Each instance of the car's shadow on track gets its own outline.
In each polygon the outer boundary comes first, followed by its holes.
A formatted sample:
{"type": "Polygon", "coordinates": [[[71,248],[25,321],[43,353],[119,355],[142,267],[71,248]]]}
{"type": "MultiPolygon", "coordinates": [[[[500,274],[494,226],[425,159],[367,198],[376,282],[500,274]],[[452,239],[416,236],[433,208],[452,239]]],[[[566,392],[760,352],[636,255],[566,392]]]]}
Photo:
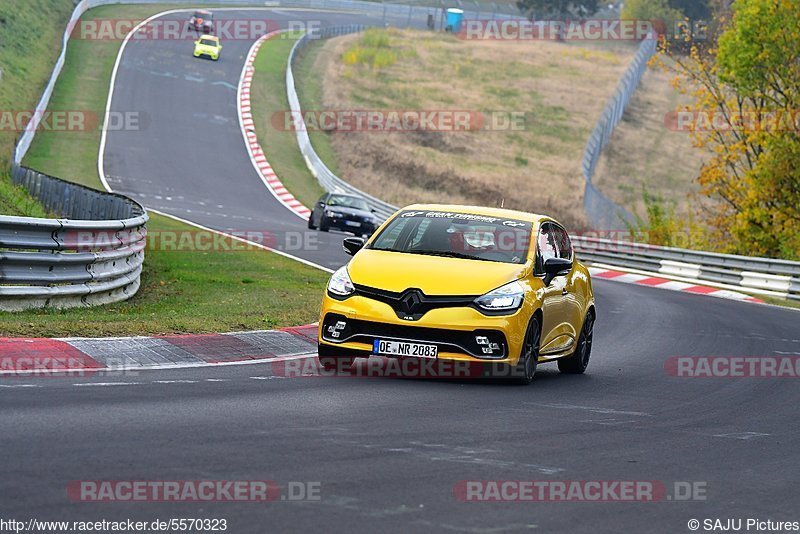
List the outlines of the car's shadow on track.
{"type": "MultiPolygon", "coordinates": [[[[387,380],[413,383],[422,382],[460,386],[470,385],[484,387],[513,388],[521,386],[507,373],[499,373],[482,365],[474,366],[433,365],[429,362],[411,360],[414,365],[405,365],[397,359],[373,357],[368,359],[358,357],[351,368],[328,370],[321,368],[313,358],[306,361],[311,363],[303,367],[302,373],[288,373],[285,368],[272,369],[284,377],[301,376],[306,377],[387,380]]],[[[537,369],[533,382],[527,387],[534,387],[549,384],[587,384],[592,381],[589,375],[569,375],[559,372],[555,365],[548,364],[537,369]]]]}

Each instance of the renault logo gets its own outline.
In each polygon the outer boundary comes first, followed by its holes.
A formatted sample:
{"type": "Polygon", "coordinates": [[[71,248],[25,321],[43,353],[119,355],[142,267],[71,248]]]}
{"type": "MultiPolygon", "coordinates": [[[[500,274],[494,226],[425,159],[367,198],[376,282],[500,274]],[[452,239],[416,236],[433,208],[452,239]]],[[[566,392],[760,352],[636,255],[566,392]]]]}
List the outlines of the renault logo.
{"type": "Polygon", "coordinates": [[[401,309],[404,312],[408,314],[413,314],[417,307],[421,304],[422,300],[421,296],[418,290],[411,290],[405,295],[400,299],[401,309]]]}

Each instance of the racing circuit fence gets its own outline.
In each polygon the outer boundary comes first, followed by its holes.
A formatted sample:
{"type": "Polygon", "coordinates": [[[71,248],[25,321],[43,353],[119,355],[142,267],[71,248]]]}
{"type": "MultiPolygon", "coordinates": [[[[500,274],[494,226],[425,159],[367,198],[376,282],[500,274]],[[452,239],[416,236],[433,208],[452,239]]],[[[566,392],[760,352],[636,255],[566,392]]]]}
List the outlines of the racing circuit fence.
{"type": "Polygon", "coordinates": [[[611,200],[591,182],[602,152],[623,115],[631,96],[636,90],[650,60],[656,52],[657,41],[653,36],[642,41],[634,58],[620,81],[614,94],[606,106],[585,147],[582,162],[582,171],[585,182],[584,209],[592,227],[613,230],[625,229],[635,219],[629,212],[611,200]]]}
{"type": "MultiPolygon", "coordinates": [[[[633,60],[620,81],[614,94],[606,106],[585,147],[582,162],[582,171],[585,181],[584,208],[592,227],[613,230],[623,230],[635,219],[628,211],[611,200],[592,183],[592,177],[602,152],[623,115],[631,96],[637,88],[650,60],[656,51],[657,41],[653,36],[642,41],[633,60]]],[[[396,207],[360,191],[335,175],[317,155],[304,128],[296,128],[298,144],[310,171],[325,190],[347,192],[363,196],[381,217],[385,218],[395,211],[396,207]]],[[[363,31],[366,26],[358,25],[329,27],[322,30],[308,33],[298,40],[290,54],[286,76],[287,95],[291,111],[294,116],[301,116],[301,106],[297,95],[292,69],[297,59],[312,40],[328,38],[363,31]]]]}

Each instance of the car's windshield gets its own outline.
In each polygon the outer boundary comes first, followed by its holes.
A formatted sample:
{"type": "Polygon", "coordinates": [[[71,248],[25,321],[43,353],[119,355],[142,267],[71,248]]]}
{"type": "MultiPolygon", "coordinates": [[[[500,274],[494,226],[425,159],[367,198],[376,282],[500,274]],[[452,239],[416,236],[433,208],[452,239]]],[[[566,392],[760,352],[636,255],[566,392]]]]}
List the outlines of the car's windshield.
{"type": "Polygon", "coordinates": [[[203,39],[200,41],[202,45],[205,45],[215,47],[217,46],[217,42],[215,40],[211,39],[203,39]]]}
{"type": "Polygon", "coordinates": [[[345,207],[367,211],[369,211],[369,206],[363,199],[356,197],[344,195],[332,195],[327,202],[327,206],[338,206],[345,207]]]}
{"type": "Polygon", "coordinates": [[[526,261],[530,244],[532,223],[520,220],[450,212],[428,211],[405,211],[397,215],[381,232],[369,247],[373,249],[418,254],[432,255],[520,264],[526,261]]]}
{"type": "Polygon", "coordinates": [[[196,11],[194,14],[194,18],[196,19],[200,19],[209,20],[212,18],[212,14],[209,12],[196,11]]]}

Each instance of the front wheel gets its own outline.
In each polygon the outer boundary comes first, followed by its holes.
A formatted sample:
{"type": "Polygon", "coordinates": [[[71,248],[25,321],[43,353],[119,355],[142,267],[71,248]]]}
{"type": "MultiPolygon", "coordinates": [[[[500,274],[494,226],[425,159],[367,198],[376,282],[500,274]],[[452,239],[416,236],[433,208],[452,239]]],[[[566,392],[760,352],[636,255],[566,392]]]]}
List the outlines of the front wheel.
{"type": "Polygon", "coordinates": [[[325,216],[323,215],[320,220],[319,229],[320,231],[324,232],[328,232],[330,227],[328,222],[327,221],[325,216]]]}
{"type": "Polygon", "coordinates": [[[559,371],[566,374],[583,374],[588,366],[591,352],[593,336],[594,314],[590,311],[586,316],[579,337],[577,345],[573,354],[568,357],[557,360],[559,371]]]}
{"type": "Polygon", "coordinates": [[[538,318],[533,318],[528,328],[519,361],[512,371],[511,381],[516,384],[527,385],[532,382],[537,368],[539,353],[541,331],[538,318]]]}

